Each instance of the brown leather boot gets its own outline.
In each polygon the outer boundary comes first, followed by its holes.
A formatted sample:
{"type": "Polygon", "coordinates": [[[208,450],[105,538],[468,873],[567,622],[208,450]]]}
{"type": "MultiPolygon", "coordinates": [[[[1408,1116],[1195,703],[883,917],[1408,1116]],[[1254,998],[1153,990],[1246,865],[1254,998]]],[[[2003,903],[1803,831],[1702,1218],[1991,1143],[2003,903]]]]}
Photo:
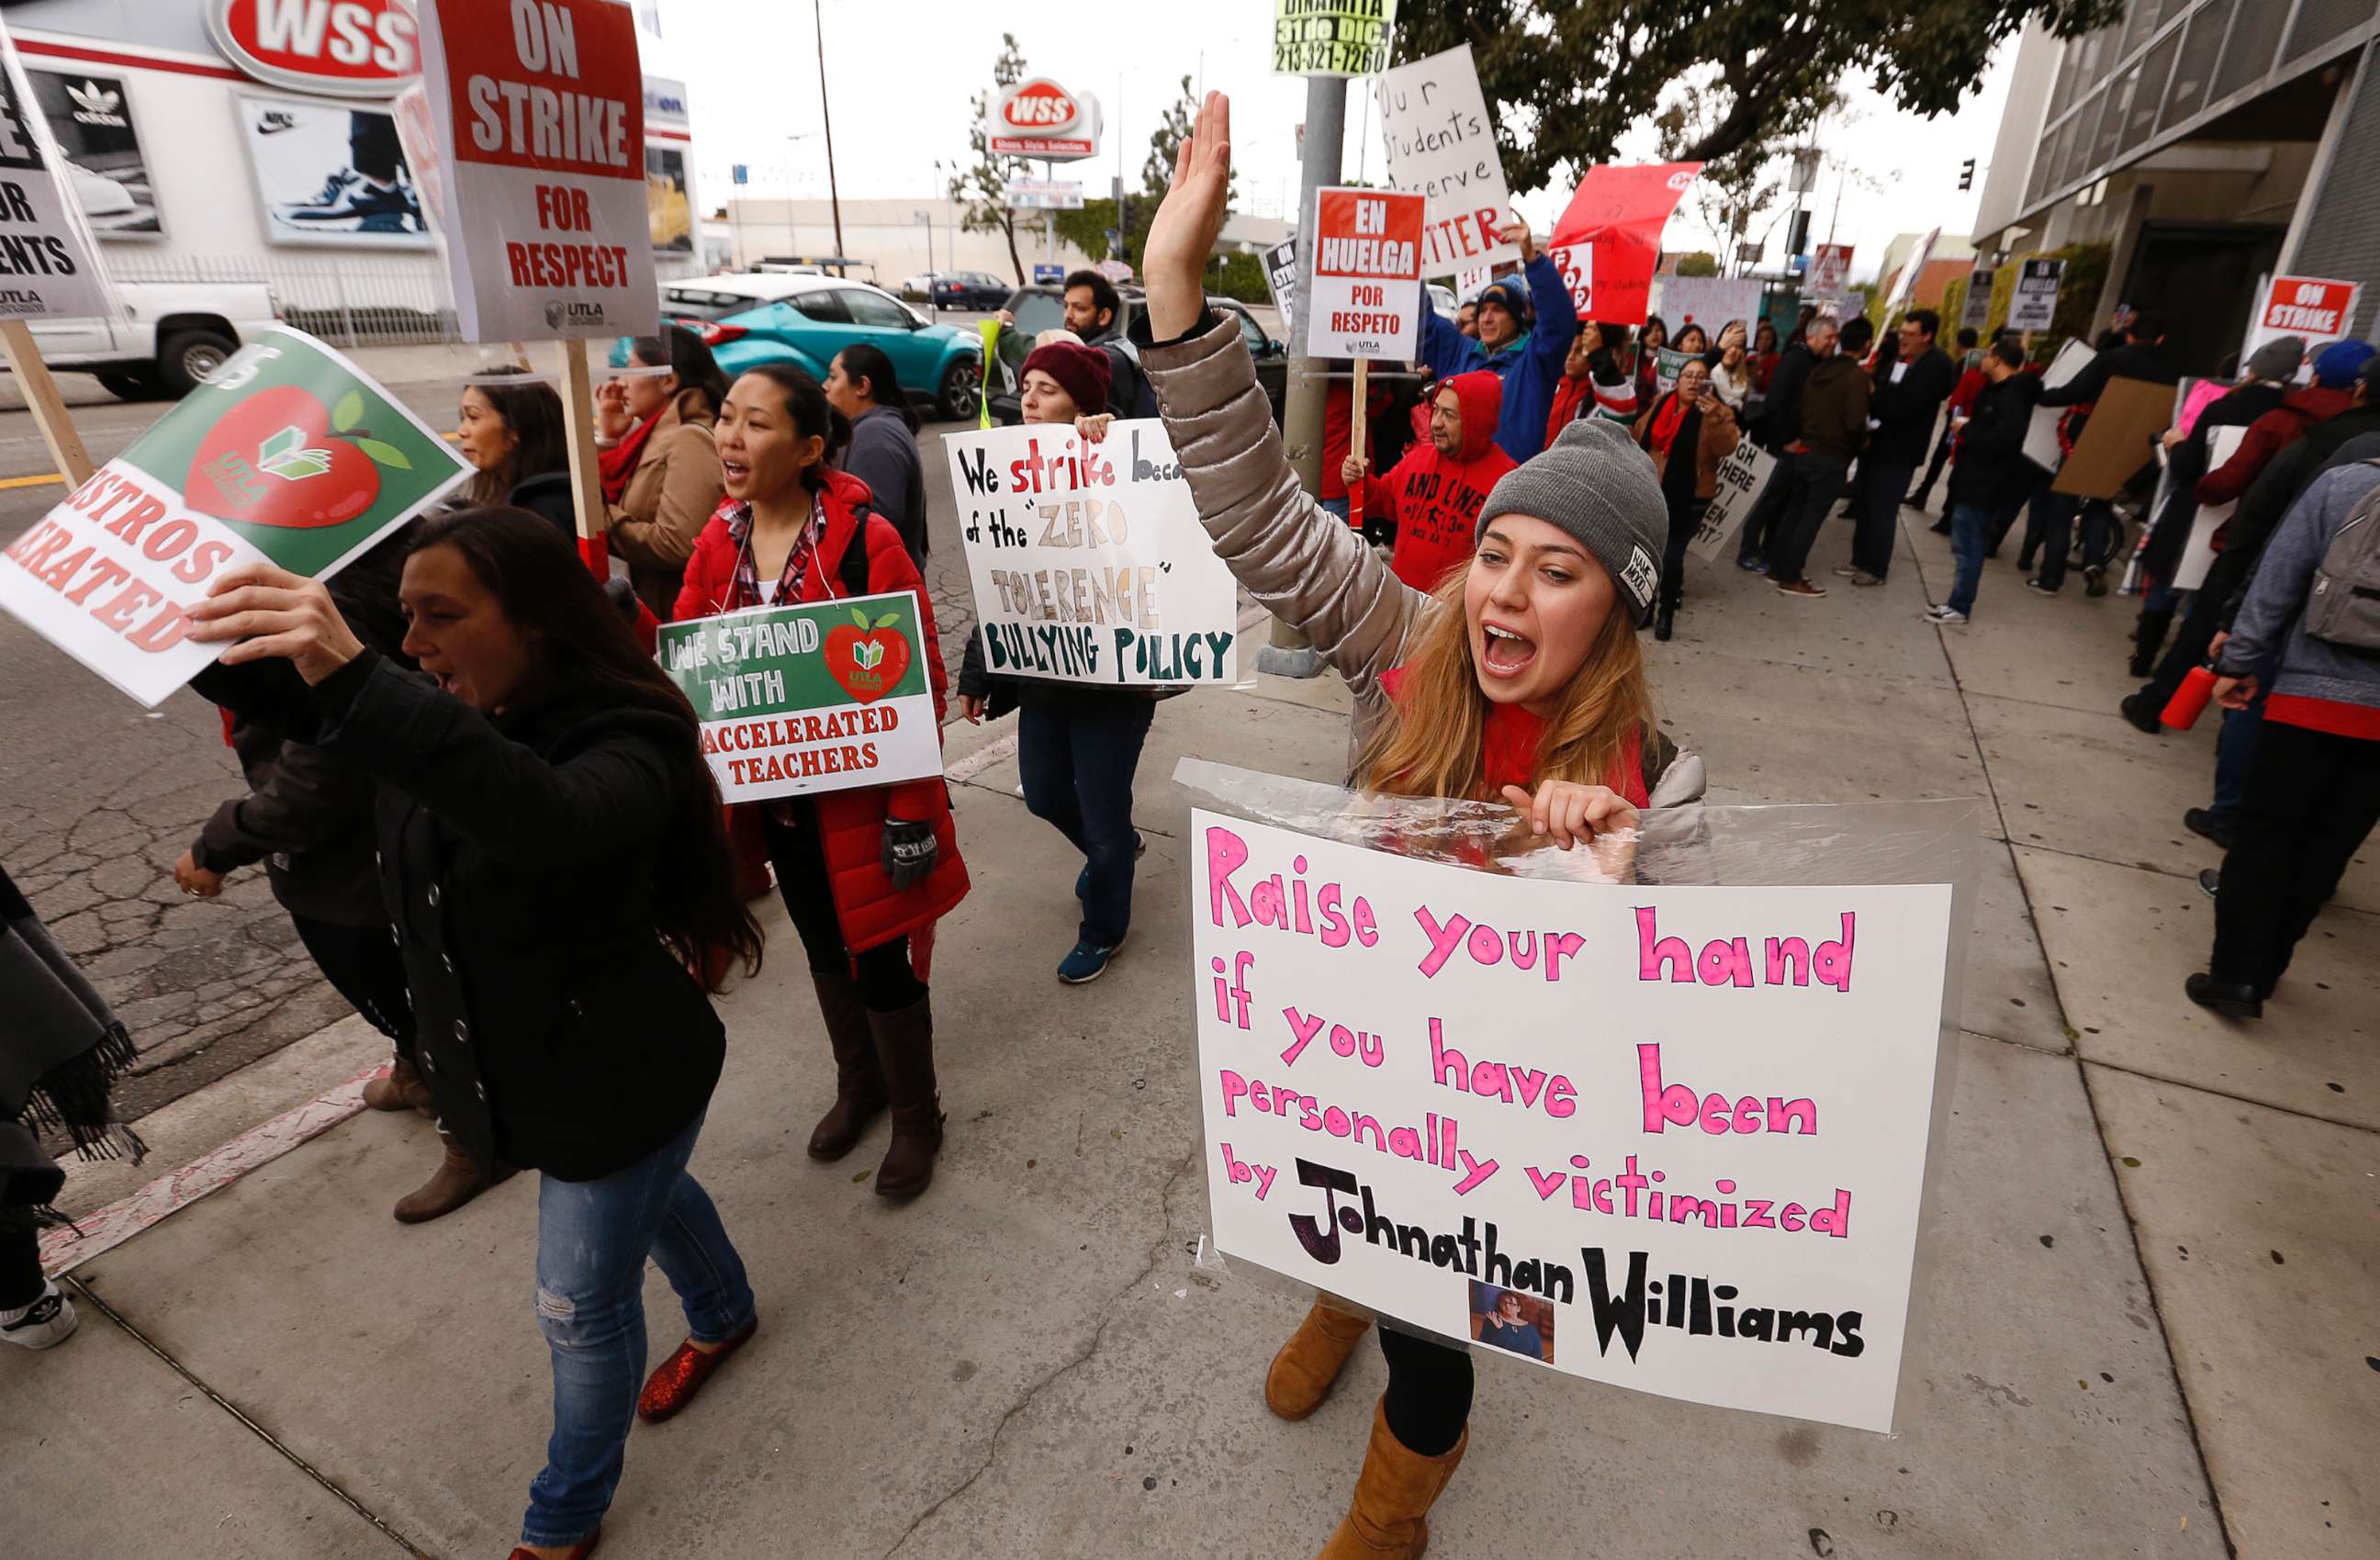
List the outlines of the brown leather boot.
{"type": "Polygon", "coordinates": [[[1439,1457],[1422,1457],[1397,1441],[1385,1418],[1384,1402],[1376,1408],[1371,1435],[1349,1514],[1322,1549],[1317,1560],[1421,1560],[1428,1541],[1427,1514],[1461,1462],[1467,1446],[1467,1428],[1451,1450],[1439,1457]]]}
{"type": "Polygon", "coordinates": [[[846,972],[813,973],[813,980],[837,1070],[837,1089],[834,1102],[816,1124],[808,1146],[808,1155],[820,1161],[838,1161],[851,1151],[872,1120],[885,1108],[890,1097],[868,1014],[859,996],[857,985],[846,972]]]}
{"type": "Polygon", "coordinates": [[[370,1109],[391,1112],[410,1109],[427,1114],[434,1109],[431,1095],[409,1058],[399,1052],[395,1054],[389,1072],[367,1082],[362,1092],[363,1104],[370,1109]]]}
{"type": "Polygon", "coordinates": [[[492,1175],[484,1175],[455,1139],[442,1130],[440,1134],[444,1152],[443,1162],[426,1183],[396,1203],[393,1215],[399,1223],[415,1224],[436,1219],[463,1206],[482,1191],[514,1174],[514,1167],[499,1165],[492,1175]]]}
{"type": "Polygon", "coordinates": [[[1265,1401],[1272,1412],[1286,1421],[1300,1421],[1313,1414],[1327,1397],[1350,1354],[1372,1325],[1370,1320],[1331,1308],[1318,1296],[1294,1333],[1274,1357],[1265,1381],[1265,1401]]]}
{"type": "Polygon", "coordinates": [[[892,1131],[891,1144],[875,1178],[876,1193],[889,1197],[908,1197],[923,1191],[931,1182],[935,1157],[941,1143],[944,1117],[940,1108],[934,1063],[929,995],[899,1012],[868,1014],[892,1103],[892,1131]]]}

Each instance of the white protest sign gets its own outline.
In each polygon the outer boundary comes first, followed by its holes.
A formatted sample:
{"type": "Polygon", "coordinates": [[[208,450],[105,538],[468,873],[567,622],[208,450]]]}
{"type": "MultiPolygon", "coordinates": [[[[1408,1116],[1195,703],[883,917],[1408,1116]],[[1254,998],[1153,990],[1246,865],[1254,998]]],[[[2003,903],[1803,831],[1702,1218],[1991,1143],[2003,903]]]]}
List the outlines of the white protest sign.
{"type": "MultiPolygon", "coordinates": [[[[2194,590],[2202,587],[2216,555],[2214,539],[2216,531],[2232,516],[2238,500],[2222,503],[2199,505],[2193,517],[2192,527],[2168,587],[2175,590],[2194,590]]],[[[2231,458],[2244,441],[2247,430],[2242,425],[2226,425],[2212,429],[2208,436],[2205,471],[2213,472],[2231,458]]]]}
{"type": "Polygon", "coordinates": [[[2349,335],[2360,308],[2362,284],[2307,276],[2284,275],[2273,278],[2262,296],[2240,354],[2242,362],[2268,342],[2293,335],[2305,339],[2308,357],[2349,335]]]}
{"type": "Polygon", "coordinates": [[[1377,74],[1385,68],[1390,50],[1395,0],[1275,0],[1272,74],[1353,77],[1377,74]]]}
{"type": "Polygon", "coordinates": [[[1269,291],[1281,322],[1281,336],[1284,341],[1296,341],[1293,304],[1298,260],[1296,236],[1293,236],[1263,250],[1263,260],[1269,291]]]}
{"type": "Polygon", "coordinates": [[[1196,811],[1191,820],[1193,967],[1211,1221],[1220,1250],[1448,1337],[1495,1342],[1478,1322],[1496,1290],[1523,1296],[1530,1321],[1519,1350],[1555,1371],[1692,1401],[1888,1432],[1902,1358],[1940,1053],[1953,895],[1950,883],[1827,888],[1652,887],[1483,873],[1196,811]]]}
{"type": "Polygon", "coordinates": [[[1213,550],[1161,419],[1113,422],[1102,442],[1087,445],[1068,424],[1037,424],[945,435],[976,605],[991,674],[1101,684],[1154,685],[1238,682],[1236,583],[1213,550]]]}
{"type": "Polygon", "coordinates": [[[1386,177],[1391,188],[1423,195],[1427,201],[1423,275],[1437,276],[1518,259],[1519,249],[1499,238],[1511,201],[1496,140],[1496,127],[1480,86],[1468,44],[1380,74],[1376,91],[1387,154],[1386,177]]]}
{"type": "Polygon", "coordinates": [[[2062,260],[2034,259],[2022,261],[2006,328],[2018,331],[2051,329],[2066,261],[2062,260]]]}
{"type": "Polygon", "coordinates": [[[737,803],[897,782],[942,773],[941,750],[927,663],[928,643],[915,591],[767,608],[662,624],[656,658],[690,702],[699,720],[701,746],[725,802],[737,803]]]}
{"type": "Polygon", "coordinates": [[[1475,300],[1494,278],[1494,269],[1492,265],[1482,264],[1463,269],[1455,274],[1452,291],[1459,302],[1475,300]]]}
{"type": "Polygon", "coordinates": [[[1593,278],[1593,245],[1588,243],[1550,247],[1546,252],[1556,267],[1566,289],[1570,292],[1574,308],[1582,320],[1595,319],[1590,309],[1593,278]]]}
{"type": "Polygon", "coordinates": [[[0,72],[0,317],[104,316],[113,308],[105,280],[96,264],[89,237],[60,178],[61,161],[22,75],[14,49],[6,45],[6,29],[0,29],[0,49],[5,49],[6,68],[0,72]]]}
{"type": "Polygon", "coordinates": [[[1940,235],[1938,224],[1924,234],[1901,267],[1888,303],[1888,310],[1900,308],[1911,302],[1940,235]]]}
{"type": "Polygon", "coordinates": [[[473,342],[615,337],[653,333],[659,318],[645,164],[644,97],[633,12],[614,0],[548,0],[494,7],[480,0],[420,0],[419,41],[422,72],[452,217],[442,230],[462,338],[473,342]]]}
{"type": "Polygon", "coordinates": [[[1849,274],[1854,246],[1835,244],[1821,244],[1816,247],[1809,273],[1809,295],[1814,301],[1841,301],[1849,296],[1849,274]]]}
{"type": "MultiPolygon", "coordinates": [[[[2045,471],[2055,474],[2064,461],[2057,435],[2058,425],[2070,408],[2044,406],[2034,409],[2021,453],[2045,471]]],[[[2042,375],[2042,389],[2057,389],[2072,380],[2098,354],[2078,339],[2067,340],[2042,375]]]]}
{"type": "Polygon", "coordinates": [[[1708,562],[1719,562],[1731,549],[1736,535],[1775,471],[1777,461],[1747,434],[1720,464],[1716,474],[1717,492],[1706,508],[1687,549],[1695,556],[1708,562]]]}
{"type": "Polygon", "coordinates": [[[1665,321],[1673,339],[1688,321],[1701,325],[1714,347],[1723,326],[1731,320],[1743,321],[1748,332],[1758,317],[1765,286],[1757,280],[1671,276],[1659,279],[1654,308],[1665,321]]]}
{"type": "Polygon", "coordinates": [[[1313,251],[1312,319],[1305,322],[1306,356],[1318,357],[1369,357],[1410,361],[1417,349],[1424,197],[1354,188],[1325,187],[1318,190],[1313,251]]]}

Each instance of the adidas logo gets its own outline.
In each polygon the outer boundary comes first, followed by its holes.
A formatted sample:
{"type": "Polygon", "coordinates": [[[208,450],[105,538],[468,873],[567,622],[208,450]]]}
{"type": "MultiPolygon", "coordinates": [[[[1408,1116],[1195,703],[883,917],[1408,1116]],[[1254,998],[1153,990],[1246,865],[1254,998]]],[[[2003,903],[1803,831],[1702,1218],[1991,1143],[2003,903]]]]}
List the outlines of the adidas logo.
{"type": "Polygon", "coordinates": [[[129,128],[128,121],[120,112],[124,100],[120,92],[99,85],[95,80],[87,79],[82,85],[67,84],[67,92],[74,106],[73,118],[79,123],[111,128],[129,128]]]}

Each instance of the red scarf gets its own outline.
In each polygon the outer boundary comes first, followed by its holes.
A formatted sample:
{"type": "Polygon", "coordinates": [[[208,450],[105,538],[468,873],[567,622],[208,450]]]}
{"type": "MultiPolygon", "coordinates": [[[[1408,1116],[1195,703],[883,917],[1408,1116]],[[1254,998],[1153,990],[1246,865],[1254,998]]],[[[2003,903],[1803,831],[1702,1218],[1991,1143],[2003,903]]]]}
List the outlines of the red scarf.
{"type": "Polygon", "coordinates": [[[1650,429],[1650,448],[1653,453],[1666,457],[1686,414],[1688,405],[1673,392],[1666,399],[1661,408],[1656,415],[1650,429]]]}
{"type": "Polygon", "coordinates": [[[1594,385],[1591,374],[1572,379],[1567,375],[1560,381],[1550,412],[1547,430],[1547,441],[1548,444],[1578,416],[1580,407],[1591,399],[1594,385]]]}
{"type": "Polygon", "coordinates": [[[599,452],[601,490],[607,504],[618,505],[624,502],[625,490],[640,460],[643,450],[664,413],[645,419],[635,426],[613,447],[599,452]]]}
{"type": "MultiPolygon", "coordinates": [[[[1547,723],[1517,704],[1490,704],[1483,732],[1483,789],[1485,799],[1500,801],[1502,787],[1512,785],[1535,792],[1547,723]]],[[[1642,730],[1631,732],[1605,783],[1633,806],[1641,809],[1649,806],[1648,791],[1642,773],[1642,730]]],[[[1406,668],[1396,666],[1380,674],[1381,687],[1402,714],[1404,706],[1401,695],[1406,680],[1406,668]]]]}

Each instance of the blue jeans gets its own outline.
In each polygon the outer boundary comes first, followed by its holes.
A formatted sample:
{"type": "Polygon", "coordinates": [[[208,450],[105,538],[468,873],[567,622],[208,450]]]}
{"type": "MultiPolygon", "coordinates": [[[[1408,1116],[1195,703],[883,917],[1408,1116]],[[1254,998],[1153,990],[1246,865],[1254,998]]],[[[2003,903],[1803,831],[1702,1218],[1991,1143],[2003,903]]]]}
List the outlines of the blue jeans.
{"type": "Polygon", "coordinates": [[[1351,502],[1347,495],[1333,499],[1328,498],[1318,500],[1318,505],[1322,511],[1334,516],[1343,523],[1349,519],[1351,502]]]}
{"type": "Polygon", "coordinates": [[[674,1140],[618,1172],[585,1182],[540,1177],[536,1311],[553,1361],[553,1421],[546,1466],[533,1480],[520,1542],[534,1545],[570,1545],[582,1542],[600,1526],[621,1477],[624,1449],[646,1370],[647,1338],[642,1296],[646,1258],[660,1265],[685,1309],[691,1336],[701,1343],[722,1342],[741,1330],[756,1313],[744,1267],[709,1197],[686,1168],[703,1123],[699,1116],[674,1140]]]}
{"type": "Polygon", "coordinates": [[[2218,732],[2213,799],[2209,811],[2219,825],[2228,828],[2236,827],[2261,737],[2265,700],[2277,671],[2277,657],[2252,669],[2259,691],[2244,710],[2224,710],[2218,732]]]}
{"type": "Polygon", "coordinates": [[[1155,708],[1154,700],[1135,693],[1077,695],[1068,692],[1026,698],[1019,712],[1019,768],[1027,809],[1060,830],[1086,857],[1087,867],[1078,939],[1092,946],[1111,949],[1121,944],[1129,927],[1136,851],[1131,815],[1134,776],[1155,708]]]}
{"type": "Polygon", "coordinates": [[[1853,565],[1879,578],[1888,574],[1898,529],[1898,511],[1914,476],[1915,466],[1864,464],[1863,484],[1852,544],[1853,565]]]}
{"type": "Polygon", "coordinates": [[[1972,503],[1953,502],[1949,514],[1955,569],[1953,585],[1945,605],[1961,613],[1972,615],[1983,569],[1992,515],[1986,509],[1972,503]]]}

